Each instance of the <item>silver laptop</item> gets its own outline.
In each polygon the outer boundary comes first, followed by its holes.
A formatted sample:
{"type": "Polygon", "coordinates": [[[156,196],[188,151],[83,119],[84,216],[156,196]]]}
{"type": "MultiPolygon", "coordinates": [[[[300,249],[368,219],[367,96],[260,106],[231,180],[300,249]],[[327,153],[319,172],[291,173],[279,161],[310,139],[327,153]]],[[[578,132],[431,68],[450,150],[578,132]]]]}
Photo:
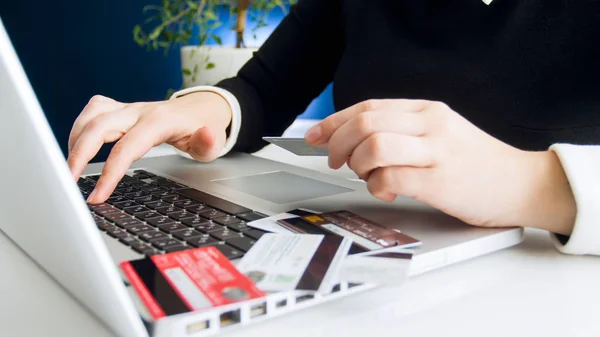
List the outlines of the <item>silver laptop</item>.
{"type": "MultiPolygon", "coordinates": [[[[370,196],[363,183],[333,177],[312,171],[243,154],[234,154],[210,164],[202,164],[177,156],[143,159],[136,162],[108,204],[91,211],[83,200],[102,170],[102,163],[89,165],[83,178],[77,184],[71,176],[66,163],[0,20],[0,187],[0,228],[51,276],[117,334],[123,336],[169,335],[193,336],[202,334],[191,330],[179,329],[176,321],[159,329],[148,329],[141,318],[139,309],[123,281],[117,265],[121,261],[142,258],[147,255],[201,246],[204,240],[215,245],[231,259],[241,256],[261,233],[244,226],[245,221],[299,208],[321,211],[348,210],[417,238],[424,242],[416,251],[411,271],[413,275],[515,245],[522,240],[522,229],[486,229],[472,227],[408,198],[400,198],[392,204],[383,203],[370,196]],[[137,216],[128,209],[139,206],[145,212],[156,212],[159,206],[180,207],[176,217],[137,216]],[[174,232],[190,227],[203,233],[202,239],[190,241],[174,232]],[[157,245],[144,233],[160,236],[163,244],[167,240],[172,245],[157,245]],[[169,230],[158,230],[162,220],[172,225],[169,230]],[[135,231],[125,222],[135,220],[135,231]],[[202,207],[210,209],[210,215],[203,211],[202,207]]],[[[280,311],[285,313],[323,302],[322,298],[280,311]]],[[[208,335],[219,331],[213,324],[208,335]]]]}

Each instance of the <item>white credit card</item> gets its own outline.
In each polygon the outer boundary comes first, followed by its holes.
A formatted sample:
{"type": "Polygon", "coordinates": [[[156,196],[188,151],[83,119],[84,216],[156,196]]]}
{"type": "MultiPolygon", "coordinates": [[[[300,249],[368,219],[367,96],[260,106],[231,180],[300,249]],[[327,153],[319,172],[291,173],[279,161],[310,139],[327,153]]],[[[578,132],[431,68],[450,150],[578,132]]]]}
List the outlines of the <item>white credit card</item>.
{"type": "Polygon", "coordinates": [[[263,140],[273,144],[282,148],[299,156],[328,156],[328,149],[325,145],[323,146],[315,146],[307,144],[304,138],[297,138],[275,137],[263,137],[263,140]]]}
{"type": "Polygon", "coordinates": [[[268,217],[253,221],[247,223],[248,226],[272,233],[282,233],[292,234],[296,232],[294,232],[278,223],[278,219],[279,220],[294,218],[306,215],[314,214],[318,214],[319,212],[307,209],[299,208],[283,213],[278,214],[268,217]]]}
{"type": "Polygon", "coordinates": [[[337,280],[339,271],[352,243],[351,239],[329,235],[293,234],[264,234],[243,257],[236,267],[253,281],[259,289],[268,292],[274,292],[300,290],[313,291],[321,293],[329,293],[337,280]]]}
{"type": "Polygon", "coordinates": [[[370,283],[388,286],[399,286],[407,279],[413,255],[412,251],[404,250],[400,250],[392,252],[385,252],[364,254],[350,255],[346,257],[343,263],[337,280],[355,283],[370,283]]]}

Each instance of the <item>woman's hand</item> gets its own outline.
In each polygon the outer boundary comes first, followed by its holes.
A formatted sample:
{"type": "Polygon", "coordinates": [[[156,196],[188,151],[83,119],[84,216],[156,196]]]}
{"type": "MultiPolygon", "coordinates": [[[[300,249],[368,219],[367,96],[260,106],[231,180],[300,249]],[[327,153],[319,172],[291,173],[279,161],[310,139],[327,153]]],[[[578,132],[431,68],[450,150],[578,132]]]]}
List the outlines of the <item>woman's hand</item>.
{"type": "Polygon", "coordinates": [[[309,130],[306,136],[307,142],[315,145],[329,143],[329,167],[337,169],[346,163],[359,177],[367,182],[370,193],[382,200],[391,202],[399,195],[408,196],[426,203],[470,224],[480,226],[528,226],[547,229],[559,233],[570,234],[574,222],[575,205],[573,196],[558,158],[552,152],[526,152],[510,146],[492,137],[476,127],[443,103],[418,100],[371,100],[360,103],[330,116],[309,130]]]}
{"type": "Polygon", "coordinates": [[[104,143],[118,141],[113,148],[106,162],[101,177],[98,181],[95,189],[87,200],[91,203],[100,203],[107,199],[133,162],[147,153],[152,147],[166,142],[189,154],[195,159],[201,161],[210,161],[216,159],[225,143],[226,137],[225,131],[231,120],[231,110],[226,100],[217,94],[208,92],[201,92],[187,95],[174,100],[145,103],[124,103],[102,96],[93,97],[76,120],[70,135],[68,163],[74,177],[78,179],[88,163],[97,153],[104,143]]]}

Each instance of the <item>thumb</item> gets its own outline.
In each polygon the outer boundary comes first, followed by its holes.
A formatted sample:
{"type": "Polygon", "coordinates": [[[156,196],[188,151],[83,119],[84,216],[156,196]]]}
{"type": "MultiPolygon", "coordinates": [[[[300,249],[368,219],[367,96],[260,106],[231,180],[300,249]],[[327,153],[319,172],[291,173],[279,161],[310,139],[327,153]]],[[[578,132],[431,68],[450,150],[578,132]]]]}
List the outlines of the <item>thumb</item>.
{"type": "Polygon", "coordinates": [[[188,153],[196,160],[205,162],[215,160],[219,155],[225,143],[226,137],[224,130],[215,134],[209,127],[201,127],[191,135],[188,153]]]}

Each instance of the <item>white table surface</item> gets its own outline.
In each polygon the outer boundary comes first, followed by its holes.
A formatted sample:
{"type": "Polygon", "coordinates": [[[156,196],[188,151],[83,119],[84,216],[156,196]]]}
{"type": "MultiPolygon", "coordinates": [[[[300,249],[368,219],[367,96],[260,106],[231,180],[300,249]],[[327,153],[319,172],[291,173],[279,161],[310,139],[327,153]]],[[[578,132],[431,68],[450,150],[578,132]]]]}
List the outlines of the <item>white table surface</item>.
{"type": "MultiPolygon", "coordinates": [[[[546,232],[526,230],[525,241],[518,246],[411,278],[401,288],[380,288],[221,335],[230,337],[307,336],[507,336],[600,336],[600,258],[563,255],[556,251],[546,232]]],[[[42,271],[0,231],[0,337],[38,336],[80,336],[99,337],[112,336],[109,330],[100,323],[42,271]]],[[[354,177],[348,169],[334,173],[327,168],[325,158],[303,160],[277,148],[267,147],[258,155],[350,178],[354,177]]],[[[164,148],[158,148],[152,155],[170,152],[164,148]]]]}

